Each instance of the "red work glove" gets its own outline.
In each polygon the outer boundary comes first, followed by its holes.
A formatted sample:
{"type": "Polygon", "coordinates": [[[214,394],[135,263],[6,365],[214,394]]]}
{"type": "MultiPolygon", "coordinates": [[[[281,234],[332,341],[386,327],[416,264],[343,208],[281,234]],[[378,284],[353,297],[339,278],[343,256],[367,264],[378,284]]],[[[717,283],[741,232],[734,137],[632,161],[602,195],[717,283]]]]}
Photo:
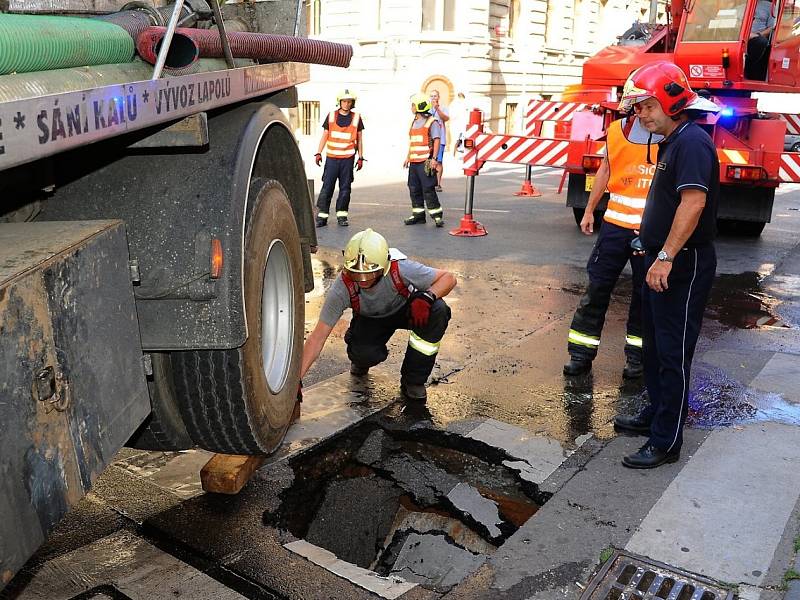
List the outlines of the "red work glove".
{"type": "Polygon", "coordinates": [[[363,167],[363,164],[366,160],[367,159],[359,158],[356,163],[356,171],[360,171],[363,167]]]}
{"type": "Polygon", "coordinates": [[[409,298],[409,318],[412,325],[415,328],[425,327],[429,321],[431,307],[436,300],[435,294],[430,291],[414,291],[409,298]]]}
{"type": "Polygon", "coordinates": [[[322,157],[321,153],[317,153],[316,155],[315,153],[315,162],[317,166],[321,166],[322,162],[322,157]]]}

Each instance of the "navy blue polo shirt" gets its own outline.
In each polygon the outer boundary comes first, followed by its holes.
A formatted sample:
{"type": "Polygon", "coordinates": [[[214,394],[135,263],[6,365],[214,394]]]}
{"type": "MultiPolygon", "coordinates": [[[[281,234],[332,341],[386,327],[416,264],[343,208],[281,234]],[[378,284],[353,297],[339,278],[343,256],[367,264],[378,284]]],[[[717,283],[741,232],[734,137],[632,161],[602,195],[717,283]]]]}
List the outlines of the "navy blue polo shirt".
{"type": "Polygon", "coordinates": [[[640,240],[647,250],[656,252],[661,250],[669,234],[676,212],[681,200],[681,191],[688,189],[698,189],[706,192],[706,203],[696,228],[686,243],[686,247],[699,246],[711,243],[716,235],[716,219],[719,194],[719,163],[715,146],[711,138],[700,126],[688,120],[658,144],[657,163],[655,173],[647,198],[640,230],[640,240]]]}

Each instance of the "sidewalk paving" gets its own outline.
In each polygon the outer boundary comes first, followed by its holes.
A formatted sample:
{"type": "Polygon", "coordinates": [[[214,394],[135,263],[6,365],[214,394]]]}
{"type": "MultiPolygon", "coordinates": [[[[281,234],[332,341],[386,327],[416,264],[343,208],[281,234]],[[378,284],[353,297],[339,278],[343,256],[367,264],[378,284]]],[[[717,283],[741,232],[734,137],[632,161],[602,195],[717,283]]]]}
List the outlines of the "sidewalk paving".
{"type": "MultiPolygon", "coordinates": [[[[526,599],[535,600],[577,599],[599,566],[601,553],[608,548],[622,549],[717,581],[737,590],[737,597],[744,600],[800,600],[800,580],[792,580],[792,570],[800,573],[800,559],[795,549],[800,540],[800,339],[795,328],[769,327],[745,330],[729,330],[701,342],[693,371],[695,402],[730,402],[732,426],[712,429],[687,429],[680,462],[647,472],[622,468],[620,458],[643,443],[644,438],[616,437],[570,478],[528,523],[518,530],[478,572],[447,595],[447,600],[491,597],[496,600],[526,599]]],[[[795,283],[798,264],[797,250],[763,284],[784,301],[777,312],[797,314],[795,283]]]]}

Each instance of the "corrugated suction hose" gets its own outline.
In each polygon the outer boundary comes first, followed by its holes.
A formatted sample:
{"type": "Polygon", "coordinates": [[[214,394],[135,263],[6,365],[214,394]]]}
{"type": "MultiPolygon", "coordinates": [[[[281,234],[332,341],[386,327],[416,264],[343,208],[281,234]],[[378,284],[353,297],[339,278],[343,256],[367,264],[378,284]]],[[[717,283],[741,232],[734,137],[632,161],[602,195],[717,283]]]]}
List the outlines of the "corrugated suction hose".
{"type": "MultiPolygon", "coordinates": [[[[276,62],[300,62],[342,67],[348,67],[354,51],[350,45],[283,35],[246,32],[229,32],[227,36],[234,57],[276,62]]],[[[205,58],[218,58],[224,56],[220,36],[216,29],[203,30],[197,29],[177,28],[167,59],[166,67],[179,68],[192,63],[180,64],[182,60],[197,60],[184,50],[177,50],[171,58],[177,38],[181,38],[180,44],[184,44],[187,39],[196,47],[199,56],[205,58]]],[[[136,44],[141,58],[155,65],[158,52],[158,47],[166,29],[162,27],[149,27],[140,34],[136,44]]]]}
{"type": "Polygon", "coordinates": [[[117,25],[93,19],[71,17],[13,14],[0,14],[0,74],[32,72],[82,66],[130,62],[134,53],[134,44],[129,34],[117,25]]]}

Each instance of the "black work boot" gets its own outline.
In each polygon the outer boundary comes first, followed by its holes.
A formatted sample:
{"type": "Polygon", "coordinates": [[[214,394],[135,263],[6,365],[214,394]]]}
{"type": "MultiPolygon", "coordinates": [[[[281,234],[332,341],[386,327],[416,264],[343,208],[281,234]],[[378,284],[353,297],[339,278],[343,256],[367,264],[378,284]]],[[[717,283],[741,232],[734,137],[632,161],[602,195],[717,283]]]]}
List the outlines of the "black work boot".
{"type": "Polygon", "coordinates": [[[444,221],[442,217],[435,217],[434,219],[435,227],[440,228],[444,226],[444,221]]]}
{"type": "Polygon", "coordinates": [[[368,374],[369,370],[369,366],[361,366],[351,362],[350,370],[350,374],[356,377],[362,377],[368,374]]]}
{"type": "Polygon", "coordinates": [[[592,361],[584,358],[571,357],[570,361],[563,366],[563,374],[569,376],[575,376],[587,373],[592,369],[592,361]]]}
{"type": "Polygon", "coordinates": [[[641,361],[632,357],[628,357],[622,374],[624,379],[637,379],[641,377],[643,373],[643,365],[641,361]]]}
{"type": "Polygon", "coordinates": [[[418,213],[420,214],[413,215],[403,220],[405,225],[426,224],[426,219],[424,213],[418,213]]]}
{"type": "Polygon", "coordinates": [[[648,443],[641,447],[637,452],[624,457],[622,460],[623,465],[630,468],[641,469],[648,469],[657,467],[663,464],[677,462],[680,457],[680,451],[673,451],[669,452],[665,450],[648,443]]]}
{"type": "Polygon", "coordinates": [[[631,416],[629,415],[621,415],[614,418],[614,425],[615,429],[629,433],[632,433],[640,435],[649,435],[651,424],[649,420],[643,418],[641,414],[631,416]]]}
{"type": "Polygon", "coordinates": [[[401,392],[407,399],[418,401],[426,401],[427,397],[427,393],[424,384],[413,384],[401,379],[401,392]]]}
{"type": "Polygon", "coordinates": [[[337,217],[337,224],[340,226],[345,226],[343,227],[349,226],[348,217],[337,217]]]}
{"type": "Polygon", "coordinates": [[[318,228],[325,227],[327,224],[327,218],[320,217],[316,217],[316,227],[318,228]]]}

